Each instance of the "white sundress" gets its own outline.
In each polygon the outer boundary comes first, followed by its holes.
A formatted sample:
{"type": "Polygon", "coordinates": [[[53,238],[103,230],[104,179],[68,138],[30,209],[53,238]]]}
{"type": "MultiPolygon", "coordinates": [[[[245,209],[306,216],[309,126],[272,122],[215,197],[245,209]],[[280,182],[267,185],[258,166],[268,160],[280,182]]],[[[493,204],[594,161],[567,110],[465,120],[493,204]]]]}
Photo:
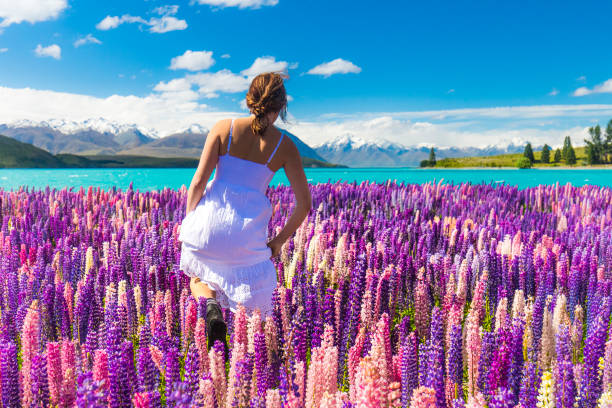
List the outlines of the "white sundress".
{"type": "Polygon", "coordinates": [[[214,176],[207,184],[202,197],[194,210],[190,211],[182,221],[178,238],[181,243],[180,269],[189,276],[199,278],[217,292],[217,298],[222,307],[228,308],[235,312],[239,303],[249,310],[259,308],[263,316],[271,312],[271,300],[272,294],[277,284],[277,271],[271,259],[271,248],[266,245],[268,238],[267,234],[269,221],[272,214],[272,206],[265,193],[268,185],[275,173],[269,169],[268,164],[281,143],[284,133],[265,164],[239,158],[229,154],[233,129],[233,119],[230,128],[227,152],[219,157],[214,176]]]}

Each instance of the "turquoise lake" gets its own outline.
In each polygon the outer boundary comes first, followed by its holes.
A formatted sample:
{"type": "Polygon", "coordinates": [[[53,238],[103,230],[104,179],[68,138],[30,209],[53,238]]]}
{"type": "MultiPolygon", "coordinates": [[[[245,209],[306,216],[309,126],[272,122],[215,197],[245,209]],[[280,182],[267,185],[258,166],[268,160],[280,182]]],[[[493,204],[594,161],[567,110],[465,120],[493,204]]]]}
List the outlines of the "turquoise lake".
{"type": "MultiPolygon", "coordinates": [[[[577,169],[573,170],[537,169],[526,170],[510,169],[463,169],[459,170],[403,168],[350,168],[332,169],[310,168],[305,170],[308,181],[313,184],[331,181],[352,182],[360,183],[364,181],[383,183],[389,180],[399,183],[416,183],[439,182],[457,184],[464,182],[492,184],[504,184],[517,186],[521,188],[531,187],[540,184],[570,183],[575,186],[590,184],[612,187],[612,169],[577,169]]],[[[148,169],[0,169],[0,188],[10,190],[25,186],[41,189],[48,186],[52,188],[97,186],[106,189],[113,186],[124,189],[133,181],[133,188],[143,191],[167,188],[177,189],[184,185],[188,186],[196,169],[148,169]]],[[[282,168],[273,177],[270,185],[289,184],[282,168]]]]}

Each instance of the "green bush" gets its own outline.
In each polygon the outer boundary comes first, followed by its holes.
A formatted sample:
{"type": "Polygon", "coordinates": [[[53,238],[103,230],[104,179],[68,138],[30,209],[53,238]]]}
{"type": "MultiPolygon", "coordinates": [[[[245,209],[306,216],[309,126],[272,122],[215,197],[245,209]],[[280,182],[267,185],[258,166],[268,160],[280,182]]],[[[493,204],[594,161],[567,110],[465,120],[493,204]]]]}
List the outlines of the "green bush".
{"type": "Polygon", "coordinates": [[[522,157],[517,160],[516,165],[519,169],[530,169],[532,166],[532,162],[526,157],[522,157]]]}

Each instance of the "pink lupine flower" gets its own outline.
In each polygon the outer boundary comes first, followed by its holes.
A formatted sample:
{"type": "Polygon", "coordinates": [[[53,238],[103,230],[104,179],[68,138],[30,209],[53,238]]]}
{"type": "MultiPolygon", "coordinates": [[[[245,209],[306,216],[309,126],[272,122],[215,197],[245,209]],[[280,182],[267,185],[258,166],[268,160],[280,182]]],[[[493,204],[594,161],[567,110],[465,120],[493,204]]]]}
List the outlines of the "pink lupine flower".
{"type": "Polygon", "coordinates": [[[480,336],[480,328],[477,322],[477,319],[475,315],[469,315],[466,321],[466,328],[467,332],[466,343],[467,357],[468,379],[468,395],[473,395],[476,389],[476,383],[478,376],[478,365],[480,357],[482,340],[480,336]]]}
{"type": "Polygon", "coordinates": [[[266,393],[266,408],[281,408],[282,406],[281,397],[278,389],[268,389],[266,393]]]}
{"type": "Polygon", "coordinates": [[[94,381],[105,381],[105,388],[109,389],[108,388],[109,384],[108,367],[108,355],[106,350],[102,349],[97,349],[94,353],[93,376],[94,381]]]}
{"type": "Polygon", "coordinates": [[[410,408],[436,408],[436,394],[434,389],[425,386],[421,386],[413,391],[413,394],[411,399],[410,408]]]}
{"type": "Polygon", "coordinates": [[[200,379],[199,386],[198,394],[200,397],[200,402],[199,406],[207,408],[211,407],[222,407],[223,405],[217,403],[215,386],[213,382],[210,377],[200,379]]]}
{"type": "Polygon", "coordinates": [[[207,345],[206,324],[204,318],[198,318],[195,328],[194,337],[195,344],[198,351],[199,358],[200,362],[200,373],[203,374],[209,371],[210,367],[209,363],[207,345]]]}
{"type": "Polygon", "coordinates": [[[262,333],[262,327],[261,312],[257,308],[251,315],[248,320],[247,331],[247,351],[250,353],[255,353],[254,344],[255,333],[262,333]]]}
{"type": "Polygon", "coordinates": [[[164,372],[164,369],[165,365],[163,360],[164,358],[163,352],[156,346],[154,345],[149,345],[149,349],[151,356],[152,359],[157,368],[160,372],[164,372]]]}
{"type": "Polygon", "coordinates": [[[32,404],[33,398],[31,385],[32,383],[31,375],[32,359],[35,354],[39,352],[40,344],[40,315],[38,301],[34,300],[31,306],[28,310],[23,324],[21,337],[22,339],[22,366],[21,371],[23,379],[23,396],[22,400],[24,406],[28,406],[32,404]]]}
{"type": "Polygon", "coordinates": [[[174,323],[173,317],[172,296],[171,290],[167,289],[165,293],[164,299],[165,309],[165,316],[166,334],[171,337],[174,323]]]}
{"type": "Polygon", "coordinates": [[[355,377],[355,403],[357,407],[372,408],[385,406],[387,401],[388,385],[383,377],[381,376],[380,369],[376,361],[369,355],[360,360],[355,377]]]}
{"type": "Polygon", "coordinates": [[[314,348],[311,355],[311,362],[308,371],[306,386],[306,408],[315,408],[320,405],[322,396],[325,392],[330,393],[335,393],[337,389],[338,353],[337,349],[333,344],[333,330],[330,325],[326,325],[324,339],[320,347],[314,348]]]}
{"type": "Polygon", "coordinates": [[[76,398],[76,354],[75,345],[72,340],[63,340],[61,347],[61,366],[63,374],[63,379],[61,396],[60,398],[66,406],[72,406],[76,398]]]}
{"type": "Polygon", "coordinates": [[[355,399],[355,394],[356,390],[355,383],[355,377],[358,366],[361,359],[361,355],[363,348],[365,340],[365,329],[363,326],[359,331],[354,345],[350,348],[348,356],[348,370],[349,382],[350,386],[349,389],[351,401],[355,399]]]}
{"type": "Polygon", "coordinates": [[[227,389],[227,381],[226,377],[223,350],[217,350],[213,346],[209,351],[210,372],[213,384],[214,384],[216,400],[219,406],[225,405],[225,397],[227,389]]]}

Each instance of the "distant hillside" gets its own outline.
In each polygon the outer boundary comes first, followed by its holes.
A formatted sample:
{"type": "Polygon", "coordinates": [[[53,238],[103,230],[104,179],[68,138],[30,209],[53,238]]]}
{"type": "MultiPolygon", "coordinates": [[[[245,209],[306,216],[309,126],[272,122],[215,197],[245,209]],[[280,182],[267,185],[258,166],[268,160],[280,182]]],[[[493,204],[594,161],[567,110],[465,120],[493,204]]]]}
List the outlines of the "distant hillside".
{"type": "Polygon", "coordinates": [[[12,138],[0,135],[0,168],[47,168],[64,167],[62,161],[48,152],[44,150],[28,144],[20,142],[12,138]]]}
{"type": "MultiPolygon", "coordinates": [[[[523,156],[522,152],[521,153],[507,154],[478,157],[445,158],[437,160],[435,167],[444,168],[484,167],[516,167],[517,160],[523,156]]],[[[539,163],[541,151],[537,150],[533,152],[536,161],[532,167],[557,167],[566,165],[563,161],[559,163],[539,163]]],[[[577,161],[577,165],[581,165],[582,161],[586,160],[585,147],[574,147],[577,161]]],[[[551,159],[554,155],[554,151],[551,151],[551,159]]]]}

